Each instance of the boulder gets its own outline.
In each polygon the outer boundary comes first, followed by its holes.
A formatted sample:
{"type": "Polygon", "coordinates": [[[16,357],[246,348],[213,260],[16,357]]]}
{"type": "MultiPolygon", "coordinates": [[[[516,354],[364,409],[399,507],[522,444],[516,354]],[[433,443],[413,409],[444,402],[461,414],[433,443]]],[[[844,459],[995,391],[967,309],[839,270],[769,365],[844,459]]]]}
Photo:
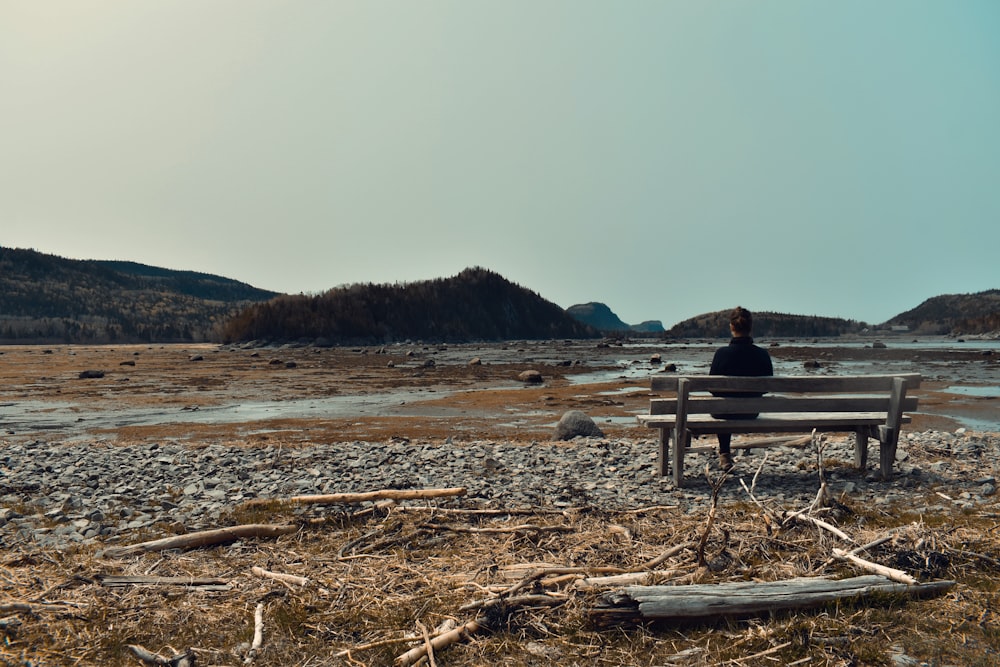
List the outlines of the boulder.
{"type": "Polygon", "coordinates": [[[482,362],[480,357],[475,357],[468,361],[468,365],[471,366],[478,366],[482,365],[482,362]]]}
{"type": "Polygon", "coordinates": [[[518,375],[518,379],[523,382],[529,384],[539,384],[543,382],[543,377],[539,371],[535,370],[527,370],[522,372],[518,375]]]}
{"type": "Polygon", "coordinates": [[[99,379],[104,377],[105,375],[104,371],[98,370],[87,370],[80,372],[79,379],[99,379]]]}
{"type": "Polygon", "coordinates": [[[592,437],[604,437],[604,434],[591,418],[583,412],[578,410],[570,410],[563,414],[555,428],[554,437],[557,440],[570,440],[577,436],[592,437]]]}

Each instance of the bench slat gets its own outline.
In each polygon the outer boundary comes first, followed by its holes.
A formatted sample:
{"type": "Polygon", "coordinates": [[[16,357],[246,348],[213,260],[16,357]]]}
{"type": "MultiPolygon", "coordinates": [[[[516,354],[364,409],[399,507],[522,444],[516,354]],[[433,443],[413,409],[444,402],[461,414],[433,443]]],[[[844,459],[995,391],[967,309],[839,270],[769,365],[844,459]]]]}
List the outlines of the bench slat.
{"type": "MultiPolygon", "coordinates": [[[[701,396],[691,396],[686,403],[686,410],[689,415],[714,413],[723,414],[790,412],[882,412],[884,420],[891,407],[891,397],[803,396],[770,396],[746,398],[728,398],[701,396]]],[[[650,399],[650,414],[657,415],[675,414],[678,403],[676,398],[650,399]]],[[[917,397],[903,398],[902,407],[903,411],[914,411],[917,407],[917,397]]]]}
{"type": "MultiPolygon", "coordinates": [[[[694,433],[757,433],[780,432],[807,432],[813,428],[840,428],[846,431],[853,431],[860,426],[876,426],[885,424],[886,416],[885,412],[863,412],[851,413],[836,412],[832,413],[776,413],[751,420],[721,420],[713,418],[709,415],[690,415],[686,421],[687,431],[694,433]]],[[[677,423],[673,415],[638,415],[638,420],[646,426],[658,428],[672,428],[677,423]]],[[[909,423],[910,419],[904,416],[901,423],[909,423]]]]}
{"type": "Polygon", "coordinates": [[[651,379],[651,390],[656,391],[676,391],[677,382],[682,377],[689,381],[689,391],[750,391],[773,392],[811,392],[834,393],[891,392],[894,380],[899,377],[905,379],[908,390],[920,387],[921,375],[917,373],[895,375],[823,376],[775,376],[753,377],[715,376],[708,375],[700,376],[656,376],[651,379]]]}

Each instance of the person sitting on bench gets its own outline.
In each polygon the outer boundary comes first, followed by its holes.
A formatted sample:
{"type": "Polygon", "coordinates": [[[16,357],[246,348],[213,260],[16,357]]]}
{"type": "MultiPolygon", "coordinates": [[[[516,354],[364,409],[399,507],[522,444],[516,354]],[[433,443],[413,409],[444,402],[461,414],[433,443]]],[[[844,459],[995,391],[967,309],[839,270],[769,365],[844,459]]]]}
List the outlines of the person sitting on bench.
{"type": "MultiPolygon", "coordinates": [[[[738,305],[731,313],[730,322],[731,339],[729,345],[718,349],[713,358],[710,371],[711,375],[754,376],[773,376],[772,361],[767,351],[753,343],[752,333],[752,313],[738,305]]],[[[727,433],[717,433],[719,444],[719,466],[724,470],[730,470],[733,466],[731,451],[731,434],[727,433]]],[[[721,414],[712,416],[719,419],[756,419],[758,414],[721,414]]],[[[722,392],[716,393],[712,395],[725,397],[744,396],[759,396],[763,394],[734,392],[730,393],[722,392]]]]}

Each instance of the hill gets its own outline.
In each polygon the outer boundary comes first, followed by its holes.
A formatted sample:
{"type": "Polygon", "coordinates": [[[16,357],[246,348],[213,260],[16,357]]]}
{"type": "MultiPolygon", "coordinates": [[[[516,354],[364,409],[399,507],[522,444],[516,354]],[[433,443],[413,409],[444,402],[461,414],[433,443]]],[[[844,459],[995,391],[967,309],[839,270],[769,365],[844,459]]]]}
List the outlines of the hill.
{"type": "Polygon", "coordinates": [[[941,295],[928,299],[915,308],[898,315],[887,322],[885,326],[906,326],[914,333],[927,335],[944,334],[982,334],[1000,331],[1000,290],[989,290],[983,292],[968,294],[941,295]]]}
{"type": "Polygon", "coordinates": [[[524,339],[587,338],[599,336],[596,330],[573,319],[560,307],[486,269],[470,268],[453,277],[405,284],[359,284],[332,289],[318,296],[288,295],[250,306],[227,323],[223,329],[223,339],[227,342],[262,340],[273,341],[322,340],[331,344],[377,344],[410,339],[449,342],[524,339]]]}
{"type": "Polygon", "coordinates": [[[29,250],[0,247],[0,343],[115,343],[138,342],[198,342],[213,339],[220,324],[249,303],[272,298],[276,293],[218,276],[188,271],[176,271],[123,261],[73,260],[29,250]]]}
{"type": "MultiPolygon", "coordinates": [[[[836,318],[794,315],[769,312],[754,313],[753,336],[760,338],[787,337],[825,337],[859,333],[867,327],[866,323],[836,318]]],[[[682,338],[696,338],[729,337],[729,309],[700,315],[674,325],[666,334],[671,337],[682,338]]]]}
{"type": "Polygon", "coordinates": [[[604,333],[621,333],[625,332],[648,333],[662,333],[664,329],[661,322],[654,320],[647,321],[636,325],[629,325],[622,321],[607,305],[597,302],[588,302],[590,303],[573,305],[566,309],[567,313],[575,319],[604,333]]]}

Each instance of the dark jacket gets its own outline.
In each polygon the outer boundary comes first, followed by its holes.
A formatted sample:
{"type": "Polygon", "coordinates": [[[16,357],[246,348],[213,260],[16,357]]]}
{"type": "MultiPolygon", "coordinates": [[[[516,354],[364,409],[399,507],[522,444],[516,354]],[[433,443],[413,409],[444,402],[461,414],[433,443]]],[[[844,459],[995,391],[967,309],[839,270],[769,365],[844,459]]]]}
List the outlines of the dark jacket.
{"type": "MultiPolygon", "coordinates": [[[[711,365],[710,374],[715,375],[750,376],[773,376],[773,367],[771,359],[767,351],[753,344],[753,339],[749,337],[733,337],[727,347],[720,348],[716,351],[711,365]]],[[[713,392],[713,395],[724,397],[751,396],[761,396],[763,393],[743,392],[713,392]]],[[[735,414],[733,415],[712,415],[717,418],[732,419],[755,419],[756,414],[735,414]]]]}

